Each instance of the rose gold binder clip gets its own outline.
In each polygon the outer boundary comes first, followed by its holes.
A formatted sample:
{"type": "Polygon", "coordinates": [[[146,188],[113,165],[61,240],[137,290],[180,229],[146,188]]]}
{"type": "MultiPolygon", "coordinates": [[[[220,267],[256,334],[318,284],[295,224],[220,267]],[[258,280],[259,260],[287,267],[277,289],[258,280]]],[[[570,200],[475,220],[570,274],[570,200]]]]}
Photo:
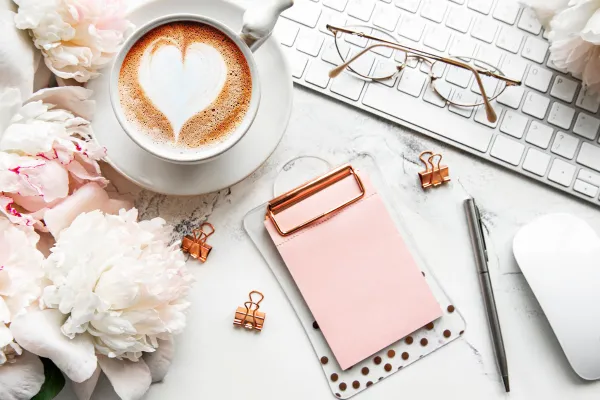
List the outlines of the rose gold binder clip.
{"type": "Polygon", "coordinates": [[[430,187],[435,187],[450,181],[448,166],[441,165],[442,155],[438,153],[434,153],[431,151],[424,151],[419,155],[419,159],[422,161],[426,168],[424,171],[419,172],[422,189],[426,189],[430,187]],[[429,155],[428,159],[423,158],[427,155],[429,155]]]}
{"type": "Polygon", "coordinates": [[[213,234],[215,230],[212,224],[205,222],[198,228],[193,230],[191,235],[186,235],[182,241],[182,250],[190,254],[194,258],[204,262],[206,261],[213,247],[209,245],[206,242],[209,236],[213,234]],[[210,230],[204,231],[206,226],[210,230]]]}
{"type": "Polygon", "coordinates": [[[238,307],[236,311],[233,324],[236,326],[241,326],[247,329],[260,331],[262,330],[265,318],[265,313],[258,311],[260,302],[264,299],[264,295],[260,292],[256,291],[251,291],[249,294],[249,301],[245,302],[243,307],[238,307]],[[260,296],[259,300],[255,302],[253,299],[253,294],[260,296]]]}

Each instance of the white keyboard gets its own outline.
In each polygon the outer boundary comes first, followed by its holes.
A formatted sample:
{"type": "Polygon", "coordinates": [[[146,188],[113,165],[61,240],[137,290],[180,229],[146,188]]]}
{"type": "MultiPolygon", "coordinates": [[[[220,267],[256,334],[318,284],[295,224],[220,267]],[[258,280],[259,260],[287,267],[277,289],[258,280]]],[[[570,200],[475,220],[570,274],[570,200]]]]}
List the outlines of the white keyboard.
{"type": "MultiPolygon", "coordinates": [[[[288,54],[294,80],[297,83],[386,119],[411,128],[598,205],[600,192],[600,147],[598,141],[600,96],[593,96],[583,90],[580,80],[557,69],[548,59],[548,43],[544,38],[542,26],[529,9],[524,9],[513,0],[296,0],[295,5],[283,13],[275,29],[275,34],[288,54]],[[497,66],[507,75],[523,81],[523,86],[507,88],[494,105],[499,117],[496,123],[489,123],[482,108],[471,109],[449,106],[429,88],[427,75],[418,70],[425,67],[413,62],[395,81],[368,83],[346,72],[336,79],[329,79],[328,73],[339,60],[331,34],[325,29],[326,25],[368,25],[389,31],[403,44],[437,54],[472,56],[497,66]]],[[[473,76],[447,68],[442,77],[453,85],[453,96],[476,96],[473,76]]],[[[363,68],[376,68],[377,60],[371,58],[363,68]]],[[[355,51],[366,43],[348,43],[349,49],[355,51]]]]}

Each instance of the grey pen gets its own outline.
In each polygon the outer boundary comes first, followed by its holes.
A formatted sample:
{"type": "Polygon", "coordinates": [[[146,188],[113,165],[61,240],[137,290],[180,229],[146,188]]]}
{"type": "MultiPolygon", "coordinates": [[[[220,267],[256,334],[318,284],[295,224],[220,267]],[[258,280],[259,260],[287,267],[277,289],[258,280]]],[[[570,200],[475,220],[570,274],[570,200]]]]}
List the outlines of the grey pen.
{"type": "Polygon", "coordinates": [[[488,268],[488,258],[487,249],[482,226],[480,213],[473,198],[468,198],[464,203],[471,242],[473,250],[486,312],[491,333],[494,351],[506,392],[510,392],[507,361],[498,314],[491,281],[488,268]]]}

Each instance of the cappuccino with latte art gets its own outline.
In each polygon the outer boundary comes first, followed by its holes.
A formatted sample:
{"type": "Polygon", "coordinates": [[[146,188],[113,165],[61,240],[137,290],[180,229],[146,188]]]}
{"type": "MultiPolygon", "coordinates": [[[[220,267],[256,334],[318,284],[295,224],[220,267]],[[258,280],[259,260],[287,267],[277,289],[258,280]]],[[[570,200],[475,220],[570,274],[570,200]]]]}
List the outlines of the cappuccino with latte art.
{"type": "Polygon", "coordinates": [[[137,131],[147,136],[157,144],[188,150],[220,143],[239,127],[248,111],[252,97],[252,75],[245,56],[233,40],[221,31],[207,24],[191,21],[174,21],[155,27],[135,42],[124,57],[120,70],[117,85],[120,105],[127,122],[137,131]]]}

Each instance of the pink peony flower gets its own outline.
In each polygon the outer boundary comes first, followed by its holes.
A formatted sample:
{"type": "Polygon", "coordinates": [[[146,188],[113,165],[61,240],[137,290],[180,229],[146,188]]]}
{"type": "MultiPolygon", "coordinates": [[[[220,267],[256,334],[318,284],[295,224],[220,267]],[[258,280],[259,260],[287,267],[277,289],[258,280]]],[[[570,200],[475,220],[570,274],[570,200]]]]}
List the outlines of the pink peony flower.
{"type": "Polygon", "coordinates": [[[19,7],[15,21],[17,28],[30,30],[35,46],[42,51],[47,67],[61,79],[74,79],[82,83],[99,75],[97,70],[107,65],[133,27],[125,18],[125,2],[121,0],[13,0],[19,7]]]}
{"type": "Polygon", "coordinates": [[[88,99],[92,91],[79,87],[62,87],[39,91],[13,116],[3,134],[0,135],[0,211],[14,223],[43,226],[42,221],[47,210],[52,209],[81,187],[92,182],[100,188],[106,186],[107,180],[102,177],[98,161],[105,156],[105,150],[92,139],[92,130],[90,122],[94,103],[88,99]]]}

